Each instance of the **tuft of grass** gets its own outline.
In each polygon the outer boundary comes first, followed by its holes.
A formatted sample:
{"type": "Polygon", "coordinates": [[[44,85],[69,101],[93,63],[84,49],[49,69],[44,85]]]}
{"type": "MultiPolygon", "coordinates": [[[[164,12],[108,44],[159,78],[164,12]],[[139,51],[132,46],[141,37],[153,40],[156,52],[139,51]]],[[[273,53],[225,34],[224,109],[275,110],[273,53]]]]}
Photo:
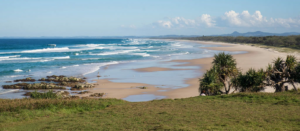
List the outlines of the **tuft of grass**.
{"type": "Polygon", "coordinates": [[[117,103],[121,103],[125,102],[123,100],[111,99],[78,99],[80,98],[72,99],[36,99],[24,98],[22,99],[12,99],[14,100],[6,99],[0,99],[0,112],[18,112],[25,109],[28,110],[50,110],[71,109],[88,111],[100,109],[103,109],[108,106],[117,103]]]}
{"type": "Polygon", "coordinates": [[[58,95],[51,90],[47,91],[49,92],[42,93],[38,92],[37,91],[33,92],[30,93],[30,97],[34,99],[55,99],[59,98],[58,95]]]}

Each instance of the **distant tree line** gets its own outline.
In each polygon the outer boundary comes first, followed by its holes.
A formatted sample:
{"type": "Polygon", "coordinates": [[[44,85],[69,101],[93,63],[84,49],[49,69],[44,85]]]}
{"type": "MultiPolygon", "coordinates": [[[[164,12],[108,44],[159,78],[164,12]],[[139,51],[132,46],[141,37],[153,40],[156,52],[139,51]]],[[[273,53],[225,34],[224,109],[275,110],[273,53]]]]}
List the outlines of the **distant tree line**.
{"type": "Polygon", "coordinates": [[[265,70],[263,69],[256,70],[251,68],[246,73],[242,73],[236,66],[236,60],[229,54],[225,54],[224,52],[215,55],[212,63],[213,65],[203,76],[203,78],[199,79],[200,83],[199,89],[200,93],[203,92],[209,93],[209,95],[215,95],[223,93],[226,94],[230,93],[230,91],[234,90],[242,92],[257,92],[264,89],[265,86],[271,86],[275,88],[276,92],[282,92],[287,90],[284,85],[287,83],[291,84],[297,92],[295,84],[300,82],[300,64],[296,60],[296,56],[288,55],[285,60],[280,57],[274,60],[272,64],[269,64],[265,70]],[[224,91],[221,91],[223,87],[224,91]]]}
{"type": "Polygon", "coordinates": [[[246,37],[240,36],[236,37],[228,36],[206,36],[198,37],[180,38],[181,39],[197,40],[206,41],[217,41],[235,43],[244,43],[261,44],[270,46],[283,47],[295,48],[300,49],[300,35],[296,35],[298,36],[273,36],[255,37],[246,37]]]}

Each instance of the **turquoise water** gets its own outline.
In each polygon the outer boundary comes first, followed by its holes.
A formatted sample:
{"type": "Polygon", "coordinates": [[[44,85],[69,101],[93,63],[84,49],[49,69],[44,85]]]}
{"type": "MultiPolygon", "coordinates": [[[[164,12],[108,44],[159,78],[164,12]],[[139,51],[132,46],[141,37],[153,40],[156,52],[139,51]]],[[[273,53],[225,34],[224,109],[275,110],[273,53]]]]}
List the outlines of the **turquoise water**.
{"type": "MultiPolygon", "coordinates": [[[[136,72],[130,69],[156,66],[170,68],[182,68],[173,63],[166,63],[165,61],[180,59],[193,59],[197,58],[210,57],[219,52],[221,52],[199,48],[201,47],[205,47],[209,46],[195,43],[158,40],[144,39],[0,39],[0,85],[7,84],[5,81],[9,81],[20,78],[31,77],[36,79],[50,75],[61,75],[83,77],[83,76],[89,78],[89,82],[94,79],[97,73],[100,72],[103,77],[100,78],[109,78],[115,82],[134,82],[151,84],[156,85],[168,85],[168,87],[179,88],[186,86],[182,80],[198,75],[193,71],[186,70],[172,71],[165,73],[161,72],[141,73],[136,72]],[[107,68],[108,66],[114,67],[116,68],[107,68]]],[[[11,93],[17,90],[6,90],[1,87],[0,90],[0,98],[21,98],[20,93],[11,93]]],[[[189,67],[193,69],[200,67],[189,67]]]]}

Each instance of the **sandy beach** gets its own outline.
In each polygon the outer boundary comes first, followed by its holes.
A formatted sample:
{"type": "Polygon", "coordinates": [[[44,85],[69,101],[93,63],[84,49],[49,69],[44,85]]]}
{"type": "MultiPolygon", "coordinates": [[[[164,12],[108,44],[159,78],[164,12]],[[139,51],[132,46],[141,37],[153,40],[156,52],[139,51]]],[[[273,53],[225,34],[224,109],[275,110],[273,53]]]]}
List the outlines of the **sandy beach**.
{"type": "MultiPolygon", "coordinates": [[[[199,79],[204,72],[210,68],[213,58],[212,57],[208,58],[197,59],[185,60],[175,60],[165,62],[176,62],[181,64],[176,65],[184,68],[182,69],[176,69],[160,67],[139,68],[133,70],[140,72],[165,72],[175,70],[185,70],[184,67],[191,66],[200,66],[200,69],[195,69],[196,72],[199,72],[199,76],[194,78],[185,80],[185,83],[190,85],[184,88],[172,89],[164,88],[162,93],[161,89],[153,85],[146,84],[142,83],[123,83],[111,82],[110,80],[106,79],[97,80],[97,85],[94,89],[89,91],[96,93],[105,93],[104,98],[114,98],[121,99],[127,97],[131,95],[148,94],[153,94],[159,96],[166,96],[166,98],[174,99],[177,98],[185,98],[197,96],[199,95],[198,89],[199,85],[199,79]],[[144,85],[148,89],[141,89],[138,87],[143,87],[144,85]]],[[[182,40],[175,40],[177,41],[186,42],[190,42],[202,44],[216,45],[220,45],[220,47],[206,47],[206,49],[213,50],[229,51],[233,52],[238,51],[244,51],[248,53],[232,55],[236,60],[238,68],[243,72],[247,71],[250,68],[259,69],[264,68],[276,58],[279,57],[285,58],[288,53],[279,52],[272,50],[248,45],[236,44],[232,44],[220,42],[194,41],[182,40]]],[[[273,92],[275,89],[268,87],[264,92],[273,92]]],[[[292,54],[298,58],[299,58],[299,55],[292,54]]],[[[83,96],[88,96],[86,95],[80,95],[83,96]]]]}

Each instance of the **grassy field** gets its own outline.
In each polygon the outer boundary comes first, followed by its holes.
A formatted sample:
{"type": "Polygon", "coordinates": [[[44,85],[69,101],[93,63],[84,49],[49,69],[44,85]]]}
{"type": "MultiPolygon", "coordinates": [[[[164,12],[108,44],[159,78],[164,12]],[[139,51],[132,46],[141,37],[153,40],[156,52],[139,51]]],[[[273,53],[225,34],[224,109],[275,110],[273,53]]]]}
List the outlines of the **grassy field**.
{"type": "Polygon", "coordinates": [[[197,97],[182,99],[177,99],[173,100],[169,99],[132,103],[114,99],[104,99],[100,100],[92,99],[73,99],[69,100],[51,99],[44,99],[0,100],[0,130],[93,130],[300,130],[300,94],[291,92],[266,94],[260,93],[242,93],[231,95],[197,97]]]}
{"type": "Polygon", "coordinates": [[[284,47],[269,46],[268,45],[253,43],[255,44],[251,43],[240,43],[238,44],[246,45],[250,45],[262,48],[271,49],[275,51],[287,53],[300,53],[300,50],[296,48],[284,47]]]}

